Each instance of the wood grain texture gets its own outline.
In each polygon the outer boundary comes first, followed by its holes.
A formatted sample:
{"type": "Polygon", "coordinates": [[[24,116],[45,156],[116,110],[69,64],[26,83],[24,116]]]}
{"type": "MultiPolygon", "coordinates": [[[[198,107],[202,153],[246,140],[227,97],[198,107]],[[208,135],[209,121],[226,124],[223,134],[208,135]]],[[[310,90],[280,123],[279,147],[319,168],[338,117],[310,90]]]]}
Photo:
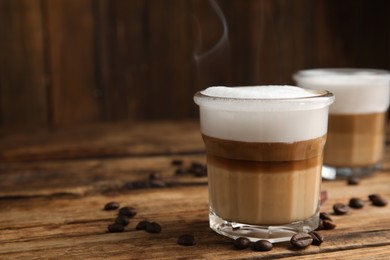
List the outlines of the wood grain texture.
{"type": "Polygon", "coordinates": [[[47,76],[45,72],[43,29],[42,12],[39,0],[18,0],[14,1],[0,1],[0,33],[1,37],[0,44],[0,124],[12,128],[18,127],[21,128],[27,125],[41,126],[47,123],[47,111],[50,109],[47,104],[47,76]]]}
{"type": "Polygon", "coordinates": [[[50,77],[50,87],[51,89],[49,98],[52,104],[52,125],[57,126],[85,123],[98,121],[102,118],[101,113],[101,89],[98,88],[95,64],[96,61],[94,40],[95,28],[92,9],[93,5],[91,0],[71,0],[67,1],[57,0],[43,0],[45,25],[47,32],[48,54],[50,77]]]}
{"type": "Polygon", "coordinates": [[[291,75],[298,70],[316,67],[368,67],[390,70],[390,53],[387,48],[390,40],[390,23],[386,22],[390,11],[390,2],[386,0],[369,1],[359,0],[321,0],[317,1],[303,0],[261,0],[234,1],[230,0],[171,0],[165,1],[133,0],[1,0],[0,16],[0,127],[18,130],[44,124],[55,128],[106,121],[133,121],[157,119],[174,119],[195,118],[198,113],[192,99],[194,92],[212,85],[294,84],[291,75]]]}
{"type": "MultiPolygon", "coordinates": [[[[182,159],[186,168],[193,162],[205,163],[205,153],[192,152],[202,145],[197,124],[188,122],[184,124],[154,123],[135,125],[91,126],[88,139],[86,135],[87,128],[81,127],[50,135],[39,133],[28,136],[13,135],[0,141],[3,151],[17,147],[22,158],[23,143],[27,144],[25,154],[31,153],[27,147],[32,146],[41,152],[41,161],[19,162],[1,162],[0,171],[0,259],[40,259],[44,258],[79,259],[239,259],[257,258],[278,259],[286,258],[297,259],[386,259],[390,248],[390,206],[376,207],[366,204],[364,209],[353,209],[345,216],[331,216],[338,228],[321,232],[326,241],[320,246],[311,246],[304,250],[293,250],[287,242],[275,244],[271,252],[238,251],[234,249],[230,240],[215,233],[208,226],[208,201],[207,178],[197,178],[189,174],[175,175],[176,166],[172,165],[172,159],[182,159]],[[137,207],[138,213],[123,233],[107,233],[107,225],[113,222],[117,212],[101,210],[108,201],[117,201],[122,205],[137,207]],[[145,141],[146,147],[129,145],[127,157],[118,157],[114,154],[99,159],[98,143],[106,143],[108,147],[121,146],[124,140],[136,140],[141,143],[145,141]],[[135,230],[136,223],[145,219],[159,222],[163,228],[161,234],[152,234],[135,230]],[[136,187],[128,184],[148,180],[151,172],[160,172],[166,187],[136,187]],[[176,239],[183,233],[193,233],[198,243],[192,247],[177,246],[176,239]],[[89,152],[90,158],[66,157],[70,146],[75,151],[90,143],[89,151],[97,149],[95,153],[89,152]],[[51,158],[51,148],[65,155],[51,158]],[[170,133],[170,138],[155,137],[162,131],[164,137],[170,133]],[[179,153],[172,155],[169,151],[173,146],[179,153]],[[78,147],[73,145],[84,138],[84,142],[78,147]],[[148,147],[148,142],[156,145],[148,147]]],[[[378,193],[390,201],[390,150],[387,146],[383,170],[361,181],[360,185],[348,186],[344,180],[323,181],[321,189],[327,191],[328,199],[321,207],[321,211],[331,212],[335,202],[347,203],[352,196],[366,199],[369,194],[378,193]]]]}
{"type": "Polygon", "coordinates": [[[158,155],[198,153],[204,152],[204,148],[199,130],[199,123],[192,121],[184,121],[180,123],[174,122],[148,122],[136,124],[119,123],[115,124],[98,124],[90,126],[79,126],[69,127],[62,131],[53,131],[52,129],[39,131],[34,134],[32,132],[7,134],[0,138],[0,161],[4,162],[11,161],[28,161],[43,160],[87,158],[117,156],[147,156],[158,155]]]}

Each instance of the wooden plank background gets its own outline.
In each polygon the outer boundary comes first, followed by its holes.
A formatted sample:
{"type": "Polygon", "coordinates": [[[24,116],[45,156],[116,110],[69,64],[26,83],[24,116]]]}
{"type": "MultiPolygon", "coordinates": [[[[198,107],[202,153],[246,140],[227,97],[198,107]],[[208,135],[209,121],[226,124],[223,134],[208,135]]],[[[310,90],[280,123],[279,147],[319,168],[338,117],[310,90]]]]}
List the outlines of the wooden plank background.
{"type": "Polygon", "coordinates": [[[245,1],[231,0],[131,0],[1,0],[0,8],[0,128],[5,129],[24,129],[37,126],[59,127],[105,121],[122,121],[194,118],[198,112],[191,98],[194,92],[214,84],[240,85],[251,84],[292,84],[291,74],[300,69],[315,67],[365,67],[390,69],[390,24],[387,20],[390,14],[390,2],[385,0],[370,1],[358,0],[293,0],[249,0],[245,1]]]}

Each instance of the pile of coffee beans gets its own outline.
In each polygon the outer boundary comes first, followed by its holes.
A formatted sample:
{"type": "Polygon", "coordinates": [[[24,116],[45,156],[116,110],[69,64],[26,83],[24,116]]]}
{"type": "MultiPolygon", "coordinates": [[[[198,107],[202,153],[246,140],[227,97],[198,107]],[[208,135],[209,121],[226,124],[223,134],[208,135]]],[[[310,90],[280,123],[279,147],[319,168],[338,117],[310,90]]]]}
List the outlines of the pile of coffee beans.
{"type": "Polygon", "coordinates": [[[124,231],[126,226],[130,223],[130,219],[134,217],[137,213],[136,209],[132,207],[124,207],[120,208],[120,204],[117,202],[110,202],[106,204],[105,205],[103,209],[107,211],[111,211],[119,209],[118,214],[113,224],[108,225],[107,230],[108,228],[108,232],[113,233],[123,232],[124,231]]]}
{"type": "MultiPolygon", "coordinates": [[[[137,210],[133,207],[127,206],[120,208],[120,204],[117,202],[110,202],[105,205],[103,209],[109,211],[115,210],[119,209],[118,214],[113,224],[109,224],[107,228],[110,233],[114,233],[123,232],[126,226],[130,223],[130,219],[131,219],[137,214],[137,210]]],[[[150,233],[160,233],[162,229],[161,225],[156,222],[150,222],[146,220],[142,220],[136,225],[136,230],[144,230],[150,233]]]]}
{"type": "Polygon", "coordinates": [[[330,230],[335,228],[336,226],[336,225],[333,221],[329,214],[325,212],[320,212],[319,217],[320,217],[319,224],[318,228],[315,230],[330,230]]]}

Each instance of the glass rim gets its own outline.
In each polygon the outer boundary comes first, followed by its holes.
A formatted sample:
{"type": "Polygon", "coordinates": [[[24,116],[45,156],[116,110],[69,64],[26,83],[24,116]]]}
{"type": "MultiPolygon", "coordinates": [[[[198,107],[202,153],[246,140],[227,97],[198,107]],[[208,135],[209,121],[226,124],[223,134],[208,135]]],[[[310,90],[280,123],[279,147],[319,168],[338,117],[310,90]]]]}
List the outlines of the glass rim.
{"type": "Polygon", "coordinates": [[[361,68],[350,68],[347,67],[343,68],[312,68],[299,70],[292,75],[295,80],[298,77],[302,78],[319,77],[323,76],[344,77],[372,77],[374,78],[379,77],[390,78],[390,71],[383,69],[361,68]]]}
{"type": "MultiPolygon", "coordinates": [[[[292,101],[296,101],[311,100],[319,98],[331,98],[335,96],[330,91],[319,89],[313,89],[298,87],[304,90],[313,94],[313,93],[318,95],[303,97],[281,98],[244,98],[230,97],[226,97],[207,95],[202,93],[203,90],[197,91],[194,95],[194,97],[198,98],[202,98],[225,101],[237,101],[260,102],[265,102],[282,101],[280,102],[287,101],[285,102],[292,101]]],[[[256,85],[252,86],[233,86],[236,87],[258,87],[279,86],[284,86],[282,85],[260,85],[254,86],[256,85]]],[[[215,86],[210,86],[213,87],[215,86]]]]}
{"type": "MultiPolygon", "coordinates": [[[[302,89],[316,95],[299,97],[267,98],[254,98],[232,97],[223,97],[215,95],[209,95],[202,93],[203,90],[196,92],[193,97],[196,104],[200,107],[225,111],[246,111],[250,112],[271,111],[291,111],[306,110],[319,109],[330,106],[334,101],[334,94],[329,91],[325,90],[303,88],[299,87],[302,89]]],[[[257,86],[236,86],[239,87],[266,87],[271,85],[259,85],[257,86]]],[[[283,86],[281,85],[273,85],[276,86],[283,86]]]]}

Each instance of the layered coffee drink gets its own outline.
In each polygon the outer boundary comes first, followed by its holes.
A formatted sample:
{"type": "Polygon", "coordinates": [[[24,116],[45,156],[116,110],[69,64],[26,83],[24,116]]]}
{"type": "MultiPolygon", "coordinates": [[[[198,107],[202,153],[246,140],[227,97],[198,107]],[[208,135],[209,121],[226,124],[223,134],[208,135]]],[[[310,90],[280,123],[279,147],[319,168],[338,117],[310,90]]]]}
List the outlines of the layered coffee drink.
{"type": "Polygon", "coordinates": [[[336,167],[365,167],[376,164],[382,159],[385,140],[385,131],[386,113],[380,113],[356,114],[342,115],[344,114],[331,114],[329,117],[328,141],[324,151],[325,155],[324,164],[336,167]]]}
{"type": "Polygon", "coordinates": [[[386,111],[389,105],[390,91],[390,74],[386,71],[378,70],[356,69],[314,69],[297,72],[294,77],[299,86],[315,89],[326,89],[334,93],[336,100],[330,109],[328,136],[328,140],[325,147],[324,164],[330,168],[335,168],[334,172],[339,176],[346,176],[357,175],[364,176],[373,172],[377,167],[383,156],[386,115],[386,111]]]}
{"type": "Polygon", "coordinates": [[[290,86],[227,87],[211,87],[195,95],[195,101],[200,107],[201,131],[206,148],[209,185],[210,225],[217,232],[230,237],[245,236],[253,240],[266,239],[273,241],[289,240],[294,231],[311,230],[317,228],[322,162],[327,130],[328,106],[334,101],[331,93],[323,91],[312,91],[290,86]]]}

